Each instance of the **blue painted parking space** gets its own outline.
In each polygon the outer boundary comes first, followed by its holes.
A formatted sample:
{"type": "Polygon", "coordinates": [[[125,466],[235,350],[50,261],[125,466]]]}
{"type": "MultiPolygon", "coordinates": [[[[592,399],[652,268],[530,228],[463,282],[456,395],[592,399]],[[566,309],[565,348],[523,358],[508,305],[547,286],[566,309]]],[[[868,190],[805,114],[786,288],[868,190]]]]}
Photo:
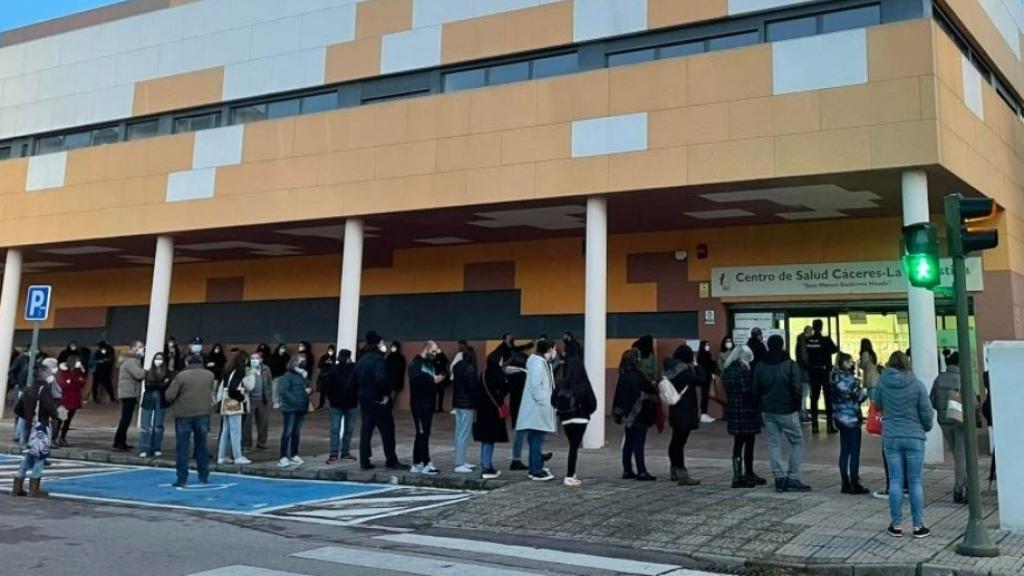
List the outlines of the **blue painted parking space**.
{"type": "Polygon", "coordinates": [[[262,478],[227,474],[211,474],[209,484],[195,484],[193,475],[191,484],[182,488],[174,488],[175,472],[169,469],[136,468],[89,476],[62,479],[49,484],[48,488],[54,495],[160,506],[169,506],[234,513],[262,513],[309,503],[360,496],[388,491],[392,488],[351,483],[262,478]]]}

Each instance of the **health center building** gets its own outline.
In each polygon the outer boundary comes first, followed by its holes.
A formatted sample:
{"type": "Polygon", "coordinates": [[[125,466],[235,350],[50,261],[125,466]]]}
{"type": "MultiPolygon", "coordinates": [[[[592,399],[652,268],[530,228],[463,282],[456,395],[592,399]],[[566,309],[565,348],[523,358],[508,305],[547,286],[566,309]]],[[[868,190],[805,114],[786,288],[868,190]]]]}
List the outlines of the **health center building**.
{"type": "MultiPolygon", "coordinates": [[[[880,356],[910,347],[916,360],[955,344],[952,302],[907,286],[899,263],[901,225],[931,220],[941,225],[942,197],[955,193],[997,201],[1000,246],[969,262],[973,337],[979,350],[987,340],[1024,338],[1024,2],[1011,0],[131,0],[4,33],[0,39],[0,366],[30,338],[22,313],[27,285],[53,285],[52,310],[40,333],[44,348],[144,339],[151,356],[168,335],[251,349],[258,343],[312,341],[319,352],[330,342],[352,350],[368,329],[404,343],[409,356],[428,338],[450,351],[461,338],[486,351],[507,331],[523,341],[570,331],[583,341],[588,372],[602,402],[613,394],[618,356],[640,335],[653,334],[663,355],[684,340],[718,343],[729,333],[742,338],[754,326],[790,339],[817,317],[844,350],[855,351],[861,337],[873,338],[880,356]]],[[[938,366],[918,361],[917,374],[930,383],[938,366]]],[[[589,429],[588,446],[604,441],[603,423],[589,429]]]]}

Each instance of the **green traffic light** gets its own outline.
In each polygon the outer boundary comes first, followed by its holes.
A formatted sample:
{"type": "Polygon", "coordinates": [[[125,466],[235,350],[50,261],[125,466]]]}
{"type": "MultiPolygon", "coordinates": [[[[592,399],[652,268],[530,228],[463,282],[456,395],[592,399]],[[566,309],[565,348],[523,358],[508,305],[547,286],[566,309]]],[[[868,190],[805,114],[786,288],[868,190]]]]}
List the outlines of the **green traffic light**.
{"type": "Polygon", "coordinates": [[[937,256],[932,254],[923,253],[921,254],[908,254],[903,257],[904,266],[907,273],[909,283],[913,286],[921,288],[931,289],[939,285],[941,281],[941,273],[937,256]]]}

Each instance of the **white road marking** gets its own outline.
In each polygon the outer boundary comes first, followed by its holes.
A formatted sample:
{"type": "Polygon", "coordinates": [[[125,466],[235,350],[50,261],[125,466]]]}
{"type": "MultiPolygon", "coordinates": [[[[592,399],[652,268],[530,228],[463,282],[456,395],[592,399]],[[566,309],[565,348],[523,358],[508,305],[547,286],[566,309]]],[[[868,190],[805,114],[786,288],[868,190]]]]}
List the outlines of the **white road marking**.
{"type": "Polygon", "coordinates": [[[620,559],[525,546],[507,545],[483,541],[412,534],[378,536],[374,539],[397,543],[500,556],[515,558],[527,558],[534,561],[605,570],[625,574],[632,574],[644,576],[659,576],[681,568],[681,566],[620,559]]]}
{"type": "Polygon", "coordinates": [[[479,564],[470,564],[419,556],[341,547],[325,547],[291,555],[294,557],[322,561],[340,565],[354,566],[372,569],[377,569],[421,576],[478,576],[482,574],[489,576],[540,576],[540,573],[493,567],[479,564]]]}
{"type": "Polygon", "coordinates": [[[456,492],[456,493],[433,495],[422,495],[376,498],[352,498],[336,502],[339,504],[386,504],[402,502],[413,502],[444,501],[461,499],[466,497],[465,493],[456,492]]]}
{"type": "Polygon", "coordinates": [[[242,565],[234,565],[203,572],[190,574],[186,576],[307,576],[299,573],[274,570],[242,565]]]}
{"type": "Polygon", "coordinates": [[[299,514],[305,516],[332,519],[337,519],[351,517],[358,517],[373,516],[397,510],[406,510],[402,507],[385,507],[383,508],[362,508],[342,509],[320,510],[303,511],[299,514]]]}

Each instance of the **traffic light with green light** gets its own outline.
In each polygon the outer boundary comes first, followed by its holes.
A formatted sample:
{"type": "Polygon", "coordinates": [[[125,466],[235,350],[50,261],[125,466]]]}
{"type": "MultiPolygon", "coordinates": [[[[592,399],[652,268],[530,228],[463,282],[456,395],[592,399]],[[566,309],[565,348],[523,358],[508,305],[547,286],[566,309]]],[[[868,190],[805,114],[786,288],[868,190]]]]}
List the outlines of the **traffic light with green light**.
{"type": "Polygon", "coordinates": [[[995,218],[997,214],[995,201],[988,198],[967,198],[958,195],[947,202],[947,224],[949,235],[949,246],[951,256],[965,256],[971,253],[995,248],[998,244],[998,233],[996,229],[983,226],[984,222],[995,218]]]}
{"type": "Polygon", "coordinates": [[[920,223],[902,227],[904,249],[903,262],[904,271],[910,284],[920,288],[933,289],[941,283],[941,273],[938,250],[937,230],[933,223],[920,223]]]}

